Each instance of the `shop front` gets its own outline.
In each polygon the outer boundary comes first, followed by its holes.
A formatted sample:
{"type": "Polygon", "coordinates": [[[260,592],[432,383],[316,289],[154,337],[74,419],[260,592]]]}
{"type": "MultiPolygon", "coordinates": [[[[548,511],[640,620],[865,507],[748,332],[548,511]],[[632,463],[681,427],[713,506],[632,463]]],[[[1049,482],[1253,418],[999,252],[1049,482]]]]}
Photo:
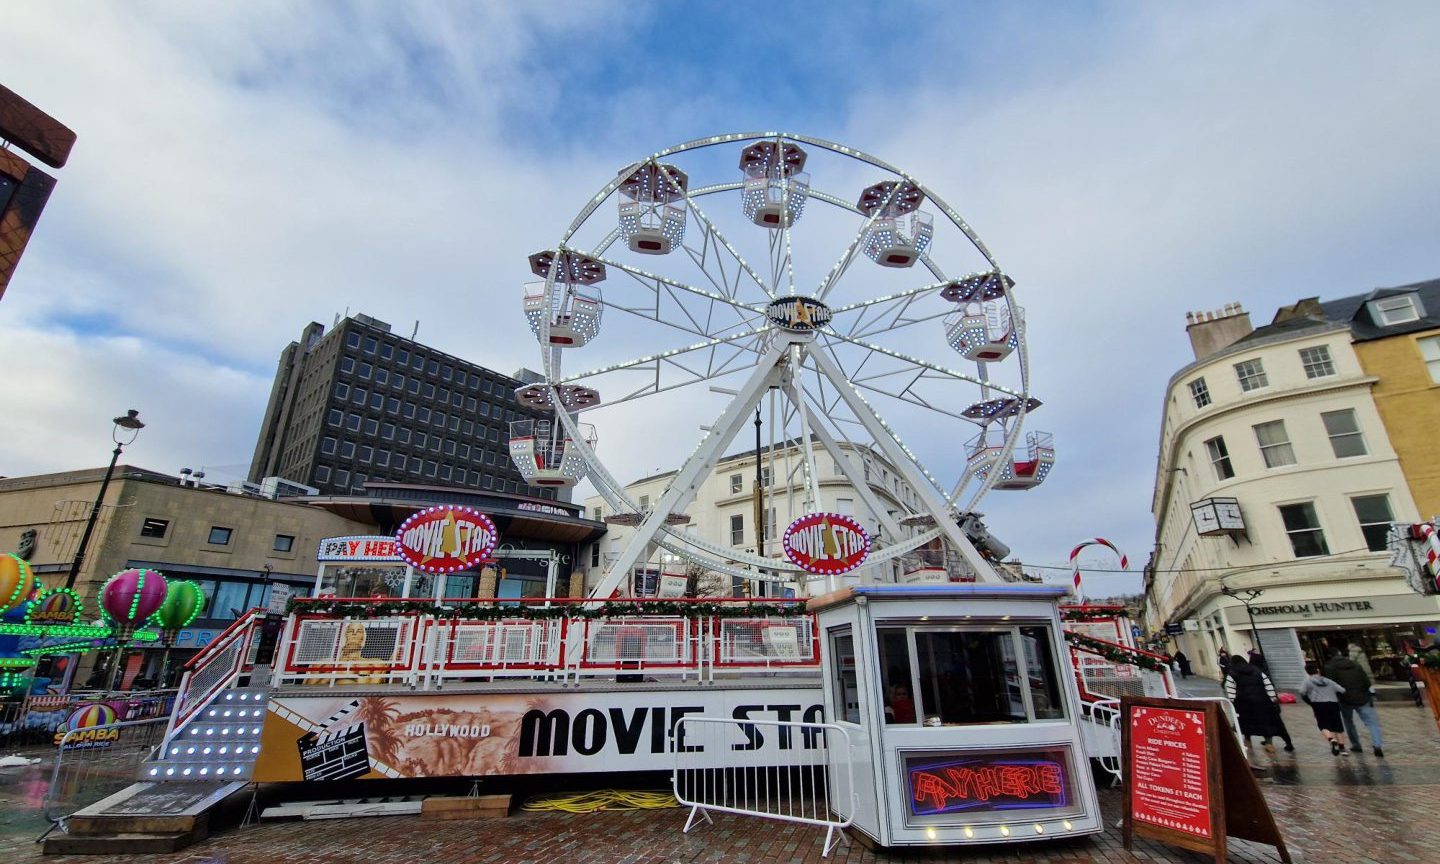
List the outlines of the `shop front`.
{"type": "Polygon", "coordinates": [[[364,496],[320,497],[305,501],[356,521],[366,521],[376,526],[372,535],[327,538],[321,542],[319,553],[320,570],[315,579],[314,593],[356,597],[435,597],[439,599],[493,598],[536,598],[571,595],[572,574],[579,568],[579,550],[605,533],[605,524],[584,518],[580,506],[536,498],[405,484],[367,484],[364,496]],[[495,545],[486,555],[473,556],[480,563],[431,574],[419,561],[407,558],[406,543],[396,541],[398,536],[411,535],[411,548],[430,539],[422,514],[432,510],[436,542],[458,542],[481,537],[486,531],[453,528],[454,519],[484,521],[495,545]]]}
{"type": "MultiPolygon", "coordinates": [[[[1440,598],[1409,593],[1307,598],[1292,588],[1284,599],[1261,596],[1249,608],[1278,683],[1303,675],[1303,663],[1311,660],[1323,663],[1335,650],[1351,653],[1351,645],[1360,647],[1376,681],[1407,681],[1408,675],[1402,657],[1419,645],[1433,642],[1440,624],[1440,598]]],[[[1232,632],[1248,632],[1251,620],[1244,606],[1236,605],[1225,608],[1227,623],[1232,632]]]]}

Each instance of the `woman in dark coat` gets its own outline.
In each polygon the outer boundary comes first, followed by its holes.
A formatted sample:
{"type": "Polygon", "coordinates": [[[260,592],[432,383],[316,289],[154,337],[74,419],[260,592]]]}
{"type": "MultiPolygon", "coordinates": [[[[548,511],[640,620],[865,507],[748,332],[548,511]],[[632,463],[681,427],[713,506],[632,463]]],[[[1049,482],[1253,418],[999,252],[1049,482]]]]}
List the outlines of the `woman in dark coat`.
{"type": "Polygon", "coordinates": [[[1237,654],[1230,657],[1229,671],[1225,683],[1226,696],[1232,701],[1236,710],[1242,735],[1248,746],[1250,737],[1262,737],[1263,746],[1268,754],[1276,751],[1271,739],[1277,736],[1286,741],[1286,752],[1294,752],[1293,744],[1281,718],[1276,692],[1268,676],[1237,654]]]}

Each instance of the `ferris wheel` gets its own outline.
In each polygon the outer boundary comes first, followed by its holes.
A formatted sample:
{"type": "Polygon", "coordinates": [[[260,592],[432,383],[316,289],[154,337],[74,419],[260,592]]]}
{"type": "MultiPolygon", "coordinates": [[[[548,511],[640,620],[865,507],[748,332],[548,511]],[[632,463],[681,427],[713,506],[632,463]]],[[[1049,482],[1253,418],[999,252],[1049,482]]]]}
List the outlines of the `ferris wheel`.
{"type": "Polygon", "coordinates": [[[620,523],[637,529],[606,568],[593,596],[607,596],[655,554],[668,554],[721,574],[757,581],[805,582],[814,573],[799,564],[726,545],[685,530],[686,508],[751,416],[768,407],[772,442],[816,442],[785,463],[778,483],[814,511],[822,500],[816,450],[826,451],[877,522],[867,567],[924,551],[942,550],[951,579],[995,581],[1000,578],[966,533],[966,520],[989,491],[1031,488],[1046,479],[1056,456],[1050,434],[1022,429],[1039,402],[1031,396],[1024,322],[1012,282],[971,226],[920,179],[852,147],[789,132],[721,134],[670,147],[624,167],[588,200],[554,247],[528,257],[535,280],[524,287],[523,310],[540,345],[543,380],[517,389],[517,398],[546,418],[512,422],[509,452],[525,480],[536,486],[572,486],[588,477],[620,523]],[[643,414],[656,441],[693,435],[698,442],[655,502],[637,498],[606,468],[597,431],[607,411],[645,399],[657,403],[643,414]],[[868,466],[845,454],[876,453],[904,494],[887,502],[877,499],[868,466]],[[664,402],[687,387],[702,394],[697,402],[664,402]],[[727,397],[719,411],[706,415],[706,393],[727,397]]]}

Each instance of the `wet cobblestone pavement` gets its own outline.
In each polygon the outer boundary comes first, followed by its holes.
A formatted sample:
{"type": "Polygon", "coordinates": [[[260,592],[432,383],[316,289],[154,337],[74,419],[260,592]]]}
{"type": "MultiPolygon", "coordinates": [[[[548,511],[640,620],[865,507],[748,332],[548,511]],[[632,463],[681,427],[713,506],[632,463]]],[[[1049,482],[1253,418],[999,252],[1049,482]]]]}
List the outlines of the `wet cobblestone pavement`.
{"type": "MultiPolygon", "coordinates": [[[[1121,798],[1118,789],[1102,789],[1101,800],[1110,830],[1090,839],[1000,847],[875,853],[856,845],[840,848],[828,859],[820,858],[820,829],[719,814],[714,822],[683,836],[684,811],[677,809],[579,815],[517,812],[507,819],[430,822],[411,816],[307,822],[273,822],[226,832],[173,855],[44,857],[33,840],[46,826],[39,809],[48,772],[43,764],[29,768],[0,770],[0,860],[3,864],[132,862],[136,864],[259,864],[278,861],[299,864],[514,864],[552,862],[571,864],[670,864],[674,862],[900,862],[904,861],[1031,862],[1038,864],[1114,864],[1125,862],[1204,862],[1212,859],[1142,840],[1131,853],[1123,849],[1118,828],[1121,798]]],[[[1258,755],[1259,765],[1274,764],[1260,782],[1295,860],[1312,864],[1440,864],[1440,737],[1427,709],[1394,702],[1380,707],[1388,758],[1379,759],[1368,753],[1331,757],[1304,705],[1285,706],[1284,717],[1297,743],[1297,754],[1258,755]]],[[[1273,848],[1232,840],[1230,861],[1251,864],[1280,861],[1273,848]]]]}

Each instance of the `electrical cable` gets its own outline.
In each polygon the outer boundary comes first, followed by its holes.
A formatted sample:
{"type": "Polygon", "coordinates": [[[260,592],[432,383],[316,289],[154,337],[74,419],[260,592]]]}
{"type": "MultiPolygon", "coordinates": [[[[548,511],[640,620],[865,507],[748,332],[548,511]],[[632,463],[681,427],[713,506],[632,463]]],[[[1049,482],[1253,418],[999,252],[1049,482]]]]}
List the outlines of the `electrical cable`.
{"type": "MultiPolygon", "coordinates": [[[[1177,568],[1154,569],[1149,572],[1164,573],[1209,572],[1276,569],[1285,567],[1310,565],[1328,558],[1334,558],[1360,552],[1374,552],[1367,547],[1355,548],[1322,556],[1310,556],[1292,561],[1265,563],[1248,566],[1177,568]]],[[[1022,567],[1028,569],[1054,570],[1069,572],[1073,570],[1073,565],[1047,565],[1023,563],[1022,567]]],[[[1142,574],[1144,570],[1125,570],[1117,568],[1086,567],[1081,568],[1086,572],[1142,574]]]]}
{"type": "Polygon", "coordinates": [[[521,809],[530,812],[556,811],[579,814],[586,814],[606,810],[629,810],[674,808],[680,806],[671,792],[607,789],[581,793],[565,793],[536,796],[525,801],[521,809]]]}

